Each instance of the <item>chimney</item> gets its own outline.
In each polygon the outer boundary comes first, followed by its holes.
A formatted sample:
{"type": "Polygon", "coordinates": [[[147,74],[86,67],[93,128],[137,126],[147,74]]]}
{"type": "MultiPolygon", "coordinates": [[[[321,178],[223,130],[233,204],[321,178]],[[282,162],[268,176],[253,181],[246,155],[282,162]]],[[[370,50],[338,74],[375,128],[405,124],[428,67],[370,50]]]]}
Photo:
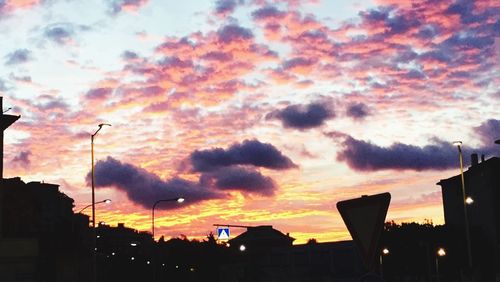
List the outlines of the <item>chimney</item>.
{"type": "Polygon", "coordinates": [[[472,155],[471,153],[471,166],[474,166],[478,164],[478,155],[477,153],[473,153],[472,155]]]}

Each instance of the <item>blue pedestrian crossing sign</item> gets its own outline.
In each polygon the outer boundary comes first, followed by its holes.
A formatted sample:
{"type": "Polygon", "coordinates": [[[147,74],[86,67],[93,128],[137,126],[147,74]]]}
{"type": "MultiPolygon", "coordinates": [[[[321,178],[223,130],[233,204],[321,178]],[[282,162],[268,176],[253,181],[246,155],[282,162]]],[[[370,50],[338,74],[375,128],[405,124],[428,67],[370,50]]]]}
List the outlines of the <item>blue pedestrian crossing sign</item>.
{"type": "Polygon", "coordinates": [[[229,227],[219,227],[218,226],[217,231],[218,240],[229,240],[230,236],[230,232],[229,227]]]}

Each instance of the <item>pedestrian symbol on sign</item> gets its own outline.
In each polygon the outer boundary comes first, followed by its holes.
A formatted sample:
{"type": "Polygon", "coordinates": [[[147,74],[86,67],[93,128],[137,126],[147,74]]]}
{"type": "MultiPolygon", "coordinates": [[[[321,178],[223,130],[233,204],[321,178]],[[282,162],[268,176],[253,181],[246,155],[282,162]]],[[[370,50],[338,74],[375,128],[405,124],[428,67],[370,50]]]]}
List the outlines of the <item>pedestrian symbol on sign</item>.
{"type": "Polygon", "coordinates": [[[230,234],[229,227],[218,227],[217,230],[218,239],[221,240],[229,240],[230,234]]]}

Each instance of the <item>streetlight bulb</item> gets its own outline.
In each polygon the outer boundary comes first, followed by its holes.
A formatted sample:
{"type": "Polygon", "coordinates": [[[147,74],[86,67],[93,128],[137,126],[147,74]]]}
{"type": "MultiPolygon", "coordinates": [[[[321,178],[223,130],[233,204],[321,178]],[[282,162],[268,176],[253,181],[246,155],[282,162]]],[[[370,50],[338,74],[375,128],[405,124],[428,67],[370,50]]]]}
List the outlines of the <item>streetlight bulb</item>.
{"type": "Polygon", "coordinates": [[[112,202],[112,200],[110,199],[105,199],[103,202],[106,204],[108,204],[112,202]]]}
{"type": "Polygon", "coordinates": [[[465,203],[469,205],[473,204],[474,202],[474,200],[469,196],[465,199],[465,203]]]}
{"type": "Polygon", "coordinates": [[[245,251],[246,250],[246,246],[244,245],[240,245],[239,250],[241,251],[245,251]]]}
{"type": "Polygon", "coordinates": [[[462,141],[454,141],[451,143],[455,146],[459,146],[462,145],[462,141]]]}
{"type": "Polygon", "coordinates": [[[389,249],[388,248],[384,248],[382,251],[383,254],[385,255],[389,254],[389,249]]]}
{"type": "Polygon", "coordinates": [[[183,198],[178,198],[177,201],[179,203],[181,203],[185,201],[185,199],[183,198]]]}
{"type": "Polygon", "coordinates": [[[444,248],[439,248],[437,252],[437,255],[440,256],[441,256],[441,257],[446,255],[446,252],[444,248]]]}

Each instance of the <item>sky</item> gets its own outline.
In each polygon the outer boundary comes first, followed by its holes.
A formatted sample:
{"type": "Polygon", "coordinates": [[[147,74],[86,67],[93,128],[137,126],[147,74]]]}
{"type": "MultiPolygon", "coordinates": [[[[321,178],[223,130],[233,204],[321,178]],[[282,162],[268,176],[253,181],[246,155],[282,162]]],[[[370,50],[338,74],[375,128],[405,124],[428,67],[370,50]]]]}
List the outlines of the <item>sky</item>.
{"type": "MultiPolygon", "coordinates": [[[[90,137],[101,123],[110,123],[98,132],[94,141],[96,200],[112,199],[112,204],[96,206],[96,220],[115,225],[120,222],[143,231],[151,231],[151,208],[156,200],[184,197],[185,203],[161,203],[155,210],[155,236],[184,236],[201,239],[216,229],[212,224],[271,225],[302,243],[313,237],[321,242],[351,239],[336,208],[337,201],[385,192],[393,195],[386,220],[444,223],[439,180],[459,174],[458,150],[451,141],[462,140],[466,165],[472,151],[490,157],[500,155],[500,147],[493,142],[500,137],[500,81],[499,70],[500,36],[500,3],[496,1],[429,0],[425,1],[377,0],[356,1],[340,0],[88,0],[0,0],[0,89],[5,111],[22,117],[5,132],[4,177],[21,177],[25,182],[38,181],[60,184],[60,190],[75,200],[75,212],[91,203],[90,173],[91,168],[90,137]]],[[[234,228],[233,236],[245,230],[234,228]]]]}

